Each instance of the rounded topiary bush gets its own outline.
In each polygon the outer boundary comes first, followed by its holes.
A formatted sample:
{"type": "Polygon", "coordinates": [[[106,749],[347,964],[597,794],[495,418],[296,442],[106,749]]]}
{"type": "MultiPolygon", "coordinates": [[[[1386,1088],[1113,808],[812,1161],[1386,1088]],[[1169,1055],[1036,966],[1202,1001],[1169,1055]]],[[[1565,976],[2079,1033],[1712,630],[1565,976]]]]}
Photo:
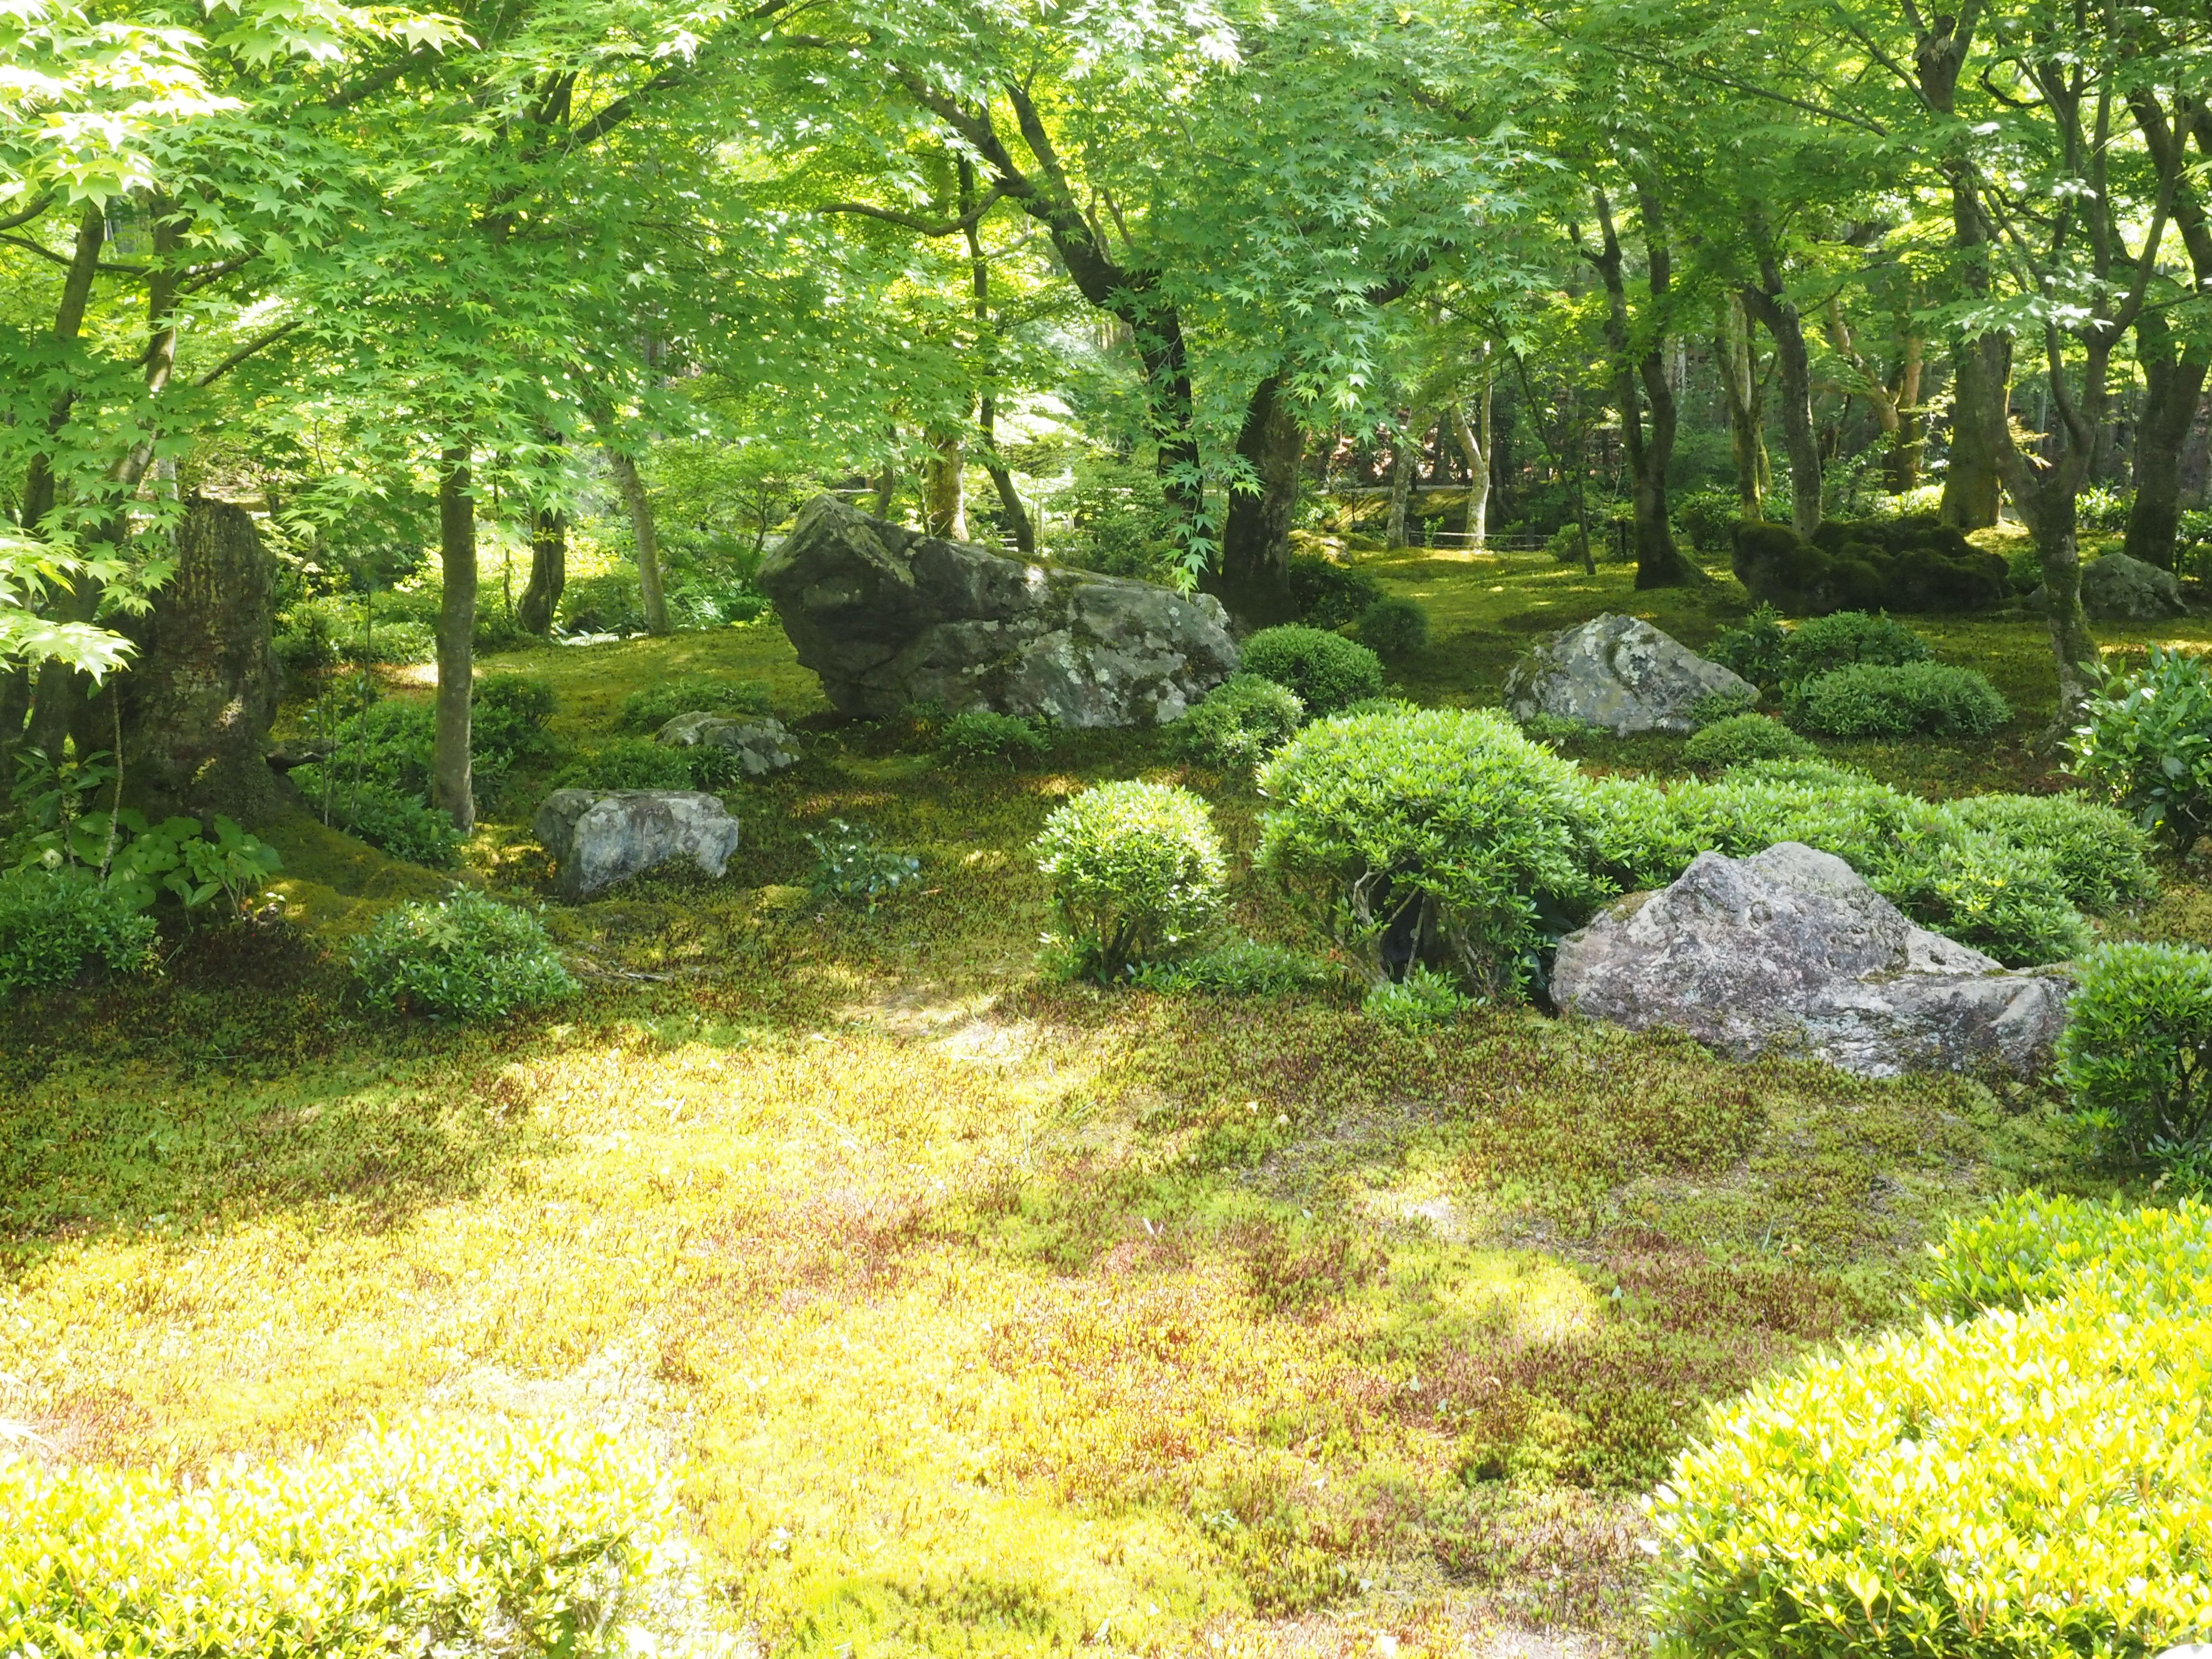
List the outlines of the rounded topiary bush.
{"type": "Polygon", "coordinates": [[[1333,714],[1361,699],[1380,696],[1383,688],[1382,664],[1373,650],[1334,634],[1299,624],[1261,629],[1245,641],[1241,665],[1244,672],[1274,681],[1297,694],[1310,717],[1333,714]]]}
{"type": "Polygon", "coordinates": [[[103,884],[88,873],[31,868],[0,874],[0,1000],[23,992],[67,986],[88,971],[125,972],[149,965],[156,930],[155,922],[116,885],[103,884]]]}
{"type": "Polygon", "coordinates": [[[1427,612],[1416,600],[1402,597],[1389,597],[1376,600],[1361,614],[1357,625],[1359,640],[1386,660],[1400,660],[1414,655],[1427,647],[1431,634],[1427,612]]]}
{"type": "Polygon", "coordinates": [[[2124,941],[2104,945],[2085,955],[2059,1049],[2060,1074],[2077,1109],[2092,1115],[2130,1153],[2178,1160],[2199,1152],[2212,1142],[2212,952],[2186,945],[2124,941]]]}
{"type": "Polygon", "coordinates": [[[1255,766],[1294,734],[1304,724],[1305,707],[1296,693],[1274,681],[1255,674],[1237,673],[1217,686],[1176,725],[1177,746],[1186,757],[1200,764],[1235,770],[1255,766]]]}
{"type": "Polygon", "coordinates": [[[1987,736],[2008,722],[2013,712],[1988,678],[1977,671],[1931,661],[1898,665],[1856,665],[1815,677],[1800,686],[1794,705],[1797,723],[1810,731],[1838,737],[1987,736]]]}
{"type": "Polygon", "coordinates": [[[1694,764],[1723,768],[1750,761],[1810,757],[1818,752],[1811,742],[1771,717],[1753,713],[1742,713],[1723,718],[1694,733],[1685,746],[1686,757],[1694,764]]]}
{"type": "Polygon", "coordinates": [[[1897,665],[1933,659],[1934,652],[1925,638],[1884,613],[1844,611],[1806,621],[1789,631],[1782,646],[1782,681],[1794,684],[1856,663],[1897,665]]]}
{"type": "Polygon", "coordinates": [[[1054,908],[1081,974],[1109,981],[1121,978],[1132,967],[1164,958],[1203,934],[1220,915],[1225,871],[1223,852],[1205,801],[1185,789],[1133,780],[1107,783],[1078,795],[1052,812],[1035,845],[1041,871],[1052,883],[1054,908]]]}
{"type": "Polygon", "coordinates": [[[440,902],[410,903],[387,912],[349,947],[349,963],[371,1006],[394,1011],[410,1011],[465,1020],[492,1018],[516,1010],[541,1006],[572,995],[580,988],[559,958],[537,916],[463,886],[440,902]]]}
{"type": "Polygon", "coordinates": [[[1498,710],[1424,710],[1340,716],[1311,725],[1262,769],[1259,786],[1273,806],[1263,815],[1260,861],[1334,939],[1364,957],[1375,981],[1401,980],[1417,965],[1453,974],[1480,995],[1511,996],[1527,980],[1548,927],[1575,916],[1606,891],[1591,878],[1580,814],[1581,780],[1574,766],[1524,735],[1498,710]]]}

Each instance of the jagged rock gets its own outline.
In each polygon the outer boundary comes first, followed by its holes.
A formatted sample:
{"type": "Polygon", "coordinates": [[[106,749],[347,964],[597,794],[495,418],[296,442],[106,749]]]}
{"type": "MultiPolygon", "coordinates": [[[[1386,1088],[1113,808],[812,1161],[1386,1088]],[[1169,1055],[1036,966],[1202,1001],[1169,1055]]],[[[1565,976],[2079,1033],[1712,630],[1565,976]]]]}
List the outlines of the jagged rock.
{"type": "Polygon", "coordinates": [[[1561,1009],[1638,1029],[1678,1028],[1738,1059],[1774,1050],[1803,1054],[1868,1077],[1924,1070],[2000,1072],[2029,1077],[2042,1069],[2063,1025],[2069,981],[2054,971],[2008,971],[1982,952],[1916,927],[1838,857],[1787,842],[1742,860],[1703,853],[1668,889],[1620,900],[1586,928],[1560,942],[1552,991],[1561,1009]]]}
{"type": "Polygon", "coordinates": [[[982,709],[1087,727],[1166,723],[1178,718],[1236,667],[1238,655],[1219,602],[1205,594],[1187,598],[1151,583],[1024,563],[973,544],[933,538],[873,518],[827,494],[806,504],[791,532],[760,568],[757,583],[772,599],[801,662],[818,672],[832,705],[845,714],[880,719],[915,703],[936,702],[952,714],[982,709]]]}
{"type": "Polygon", "coordinates": [[[2158,620],[2182,614],[2185,609],[2177,578],[2172,572],[2120,553],[2109,553],[2083,566],[2081,575],[2081,598],[2084,611],[2090,617],[2100,620],[2142,621],[2158,620]]]}
{"type": "Polygon", "coordinates": [[[572,788],[554,791],[532,818],[535,834],[557,862],[562,895],[574,901],[668,861],[686,858],[709,876],[721,877],[739,839],[739,823],[716,796],[690,792],[655,790],[600,791],[572,788]]]}
{"type": "Polygon", "coordinates": [[[725,749],[736,756],[747,777],[764,776],[795,764],[800,757],[787,729],[777,720],[763,716],[733,718],[705,712],[680,714],[665,723],[655,735],[658,744],[678,748],[702,746],[725,749]]]}
{"type": "Polygon", "coordinates": [[[1691,709],[1701,699],[1713,695],[1739,698],[1747,705],[1756,700],[1758,690],[1729,670],[1701,658],[1657,629],[1638,618],[1607,613],[1539,643],[1516,665],[1506,684],[1506,700],[1516,720],[1540,713],[1577,720],[1620,734],[1656,731],[1686,732],[1692,729],[1691,709]]]}

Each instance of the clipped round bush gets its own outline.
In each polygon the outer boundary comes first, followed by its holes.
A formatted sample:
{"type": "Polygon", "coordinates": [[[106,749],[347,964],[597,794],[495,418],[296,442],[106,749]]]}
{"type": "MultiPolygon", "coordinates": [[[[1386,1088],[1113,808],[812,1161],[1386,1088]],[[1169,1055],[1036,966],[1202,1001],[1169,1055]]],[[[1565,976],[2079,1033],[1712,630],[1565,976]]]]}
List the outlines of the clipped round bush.
{"type": "Polygon", "coordinates": [[[119,886],[102,884],[88,872],[31,868],[0,874],[0,998],[70,985],[88,972],[124,973],[149,965],[156,925],[119,886]]]}
{"type": "Polygon", "coordinates": [[[1297,694],[1310,717],[1336,713],[1360,699],[1380,696],[1383,689],[1382,664],[1373,650],[1340,635],[1304,625],[1289,625],[1256,631],[1244,644],[1242,662],[1243,672],[1274,681],[1297,694]]]}
{"type": "Polygon", "coordinates": [[[1133,965],[1164,959],[1205,933],[1221,913],[1225,869],[1223,851],[1205,801],[1187,790],[1139,780],[1103,784],[1074,797],[1053,811],[1034,846],[1041,871],[1052,883],[1054,910],[1082,971],[1106,981],[1120,980],[1133,965]]]}
{"type": "Polygon", "coordinates": [[[2148,860],[2150,838],[2117,809],[2075,794],[2041,796],[1992,793],[1943,803],[1942,812],[1967,829],[1991,832],[2014,845],[2039,848],[2050,855],[2056,875],[2073,902],[2094,913],[2155,897],[2159,883],[2148,860]]]}
{"type": "Polygon", "coordinates": [[[705,745],[681,748],[641,739],[619,739],[598,750],[574,760],[558,770],[551,780],[554,788],[577,787],[610,790],[690,790],[699,787],[696,763],[705,756],[710,767],[718,763],[712,757],[728,753],[705,745]]]}
{"type": "Polygon", "coordinates": [[[1781,652],[1781,678],[1785,684],[1796,684],[1856,664],[1899,665],[1933,659],[1933,649],[1923,637],[1884,613],[1844,611],[1803,622],[1786,633],[1781,652]]]}
{"type": "Polygon", "coordinates": [[[1235,770],[1255,767],[1296,733],[1305,721],[1304,704],[1293,690],[1257,674],[1239,672],[1216,687],[1176,726],[1177,746],[1187,758],[1200,764],[1235,770]]]}
{"type": "Polygon", "coordinates": [[[1455,975],[1478,994],[1505,998],[1518,992],[1538,955],[1548,921],[1577,914],[1607,890],[1590,876],[1580,817],[1581,779],[1574,766],[1526,737],[1499,711],[1457,709],[1337,716],[1310,726],[1261,769],[1259,787],[1273,805],[1263,816],[1260,861],[1334,939],[1364,959],[1373,981],[1401,980],[1417,965],[1455,975]]]}
{"type": "Polygon", "coordinates": [[[2100,695],[2085,704],[2071,744],[2075,774],[2104,791],[2113,804],[2157,837],[2177,856],[2185,856],[2212,823],[2212,667],[2202,655],[2152,647],[2143,667],[2112,678],[2100,695]]]}
{"type": "Polygon", "coordinates": [[[947,721],[938,736],[938,752],[944,760],[956,765],[1001,765],[1012,768],[1023,761],[1042,758],[1049,750],[1049,740],[1037,720],[984,710],[973,710],[956,715],[947,721]]]}
{"type": "Polygon", "coordinates": [[[1370,575],[1317,555],[1295,555],[1289,562],[1285,586],[1301,621],[1313,628],[1332,629],[1351,623],[1382,596],[1380,586],[1370,575]]]}
{"type": "Polygon", "coordinates": [[[770,707],[769,690],[764,682],[750,679],[726,679],[711,676],[697,675],[676,678],[629,694],[624,700],[617,723],[623,730],[653,731],[683,714],[702,712],[729,715],[768,713],[770,707]]]}
{"type": "Polygon", "coordinates": [[[1378,599],[1361,613],[1357,626],[1359,640],[1386,660],[1402,660],[1417,653],[1427,647],[1431,635],[1430,622],[1425,607],[1408,597],[1389,597],[1378,599]]]}
{"type": "Polygon", "coordinates": [[[1900,665],[1856,665],[1816,677],[1801,685],[1794,706],[1797,722],[1810,731],[1838,737],[1988,736],[2009,721],[2013,712],[1996,687],[1978,671],[1930,661],[1900,665]]]}
{"type": "Polygon", "coordinates": [[[2130,1153],[2183,1158],[2212,1140],[2212,952],[2187,945],[2123,941],[2105,945],[2084,956],[2059,1051],[2060,1075],[2077,1109],[2093,1115],[2130,1153]]]}
{"type": "Polygon", "coordinates": [[[1811,742],[1771,717],[1751,712],[1727,716],[1696,732],[1686,743],[1685,756],[1693,764],[1724,768],[1749,761],[1808,757],[1818,753],[1811,742]]]}
{"type": "Polygon", "coordinates": [[[350,945],[348,962],[372,1006],[468,1020],[494,1018],[514,1011],[543,1006],[575,994],[579,985],[562,963],[536,915],[462,886],[437,902],[413,902],[386,912],[350,945]]]}

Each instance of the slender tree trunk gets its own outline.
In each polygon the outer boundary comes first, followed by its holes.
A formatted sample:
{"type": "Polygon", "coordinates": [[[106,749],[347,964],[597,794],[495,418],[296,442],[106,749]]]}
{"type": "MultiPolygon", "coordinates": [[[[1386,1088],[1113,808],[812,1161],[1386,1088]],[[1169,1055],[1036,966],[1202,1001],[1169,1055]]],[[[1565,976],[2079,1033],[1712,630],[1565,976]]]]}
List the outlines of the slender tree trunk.
{"type": "Polygon", "coordinates": [[[1231,490],[1227,505],[1221,566],[1221,598],[1240,620],[1262,624],[1287,618],[1295,611],[1286,587],[1291,553],[1290,533],[1299,489],[1306,438],[1289,390],[1288,374],[1279,370],[1259,381],[1252,392],[1235,448],[1257,477],[1257,490],[1231,490]]]}
{"type": "MultiPolygon", "coordinates": [[[[78,336],[96,276],[99,255],[104,241],[105,219],[100,204],[88,201],[80,216],[75,244],[52,331],[56,341],[68,343],[78,336]]],[[[55,482],[46,447],[35,450],[28,465],[20,505],[19,520],[25,530],[35,531],[56,502],[55,482]]],[[[52,405],[47,423],[49,435],[58,435],[67,420],[74,398],[66,392],[52,405]]]]}
{"type": "Polygon", "coordinates": [[[1411,411],[1394,443],[1386,541],[1392,549],[1407,546],[1407,526],[1412,491],[1418,467],[1418,459],[1425,419],[1424,411],[1411,411]]]}
{"type": "Polygon", "coordinates": [[[542,637],[550,634],[565,586],[567,544],[565,513],[542,507],[534,514],[532,539],[532,562],[526,588],[515,609],[518,625],[525,631],[542,637]]]}
{"type": "Polygon", "coordinates": [[[979,398],[978,425],[983,439],[983,457],[986,471],[992,480],[1018,553],[1024,558],[1033,557],[1036,551],[1036,531],[1030,515],[1018,493],[1011,471],[998,450],[995,437],[996,399],[987,392],[979,398]]]}
{"type": "Polygon", "coordinates": [[[1768,465],[1764,439],[1765,385],[1758,371],[1755,342],[1741,296],[1732,292],[1721,301],[1720,329],[1714,345],[1729,420],[1731,450],[1741,517],[1754,523],[1762,520],[1768,465]]]}
{"type": "Polygon", "coordinates": [[[1986,335],[1963,339],[1954,343],[1952,417],[1948,464],[1940,515],[1944,523],[1963,530],[1987,527],[1997,523],[2004,487],[2003,458],[2011,447],[2009,430],[2009,381],[2012,349],[2008,336],[1986,335]]]}
{"type": "Polygon", "coordinates": [[[874,516],[880,520],[888,520],[892,507],[896,480],[896,471],[894,464],[887,459],[876,481],[875,490],[874,516]]]}
{"type": "Polygon", "coordinates": [[[928,434],[929,453],[924,471],[924,526],[928,535],[964,541],[967,532],[963,476],[964,461],[958,434],[939,429],[928,434]]]}
{"type": "MultiPolygon", "coordinates": [[[[972,162],[963,156],[957,161],[957,178],[966,243],[969,257],[973,311],[981,342],[987,354],[987,388],[995,383],[995,345],[989,306],[989,266],[981,240],[979,222],[975,216],[975,179],[972,162]]],[[[1019,554],[1025,558],[1035,556],[1036,532],[995,441],[997,401],[994,390],[985,389],[977,398],[977,425],[981,439],[981,460],[993,483],[1019,554]]]]}
{"type": "Polygon", "coordinates": [[[1472,421],[1466,408],[1455,398],[1449,407],[1455,434],[1469,466],[1469,488],[1462,528],[1469,546],[1478,550],[1485,547],[1491,477],[1492,422],[1493,386],[1486,380],[1476,401],[1476,412],[1472,421]]]}
{"type": "Polygon", "coordinates": [[[475,827],[471,755],[472,653],[477,582],[474,507],[468,447],[456,445],[441,453],[439,496],[441,565],[443,588],[436,646],[438,675],[432,777],[432,805],[446,811],[465,833],[475,827]]]}
{"type": "Polygon", "coordinates": [[[1746,286],[1741,294],[1745,308],[1765,325],[1775,344],[1780,389],[1782,424],[1791,480],[1791,526],[1799,536],[1810,537],[1821,522],[1822,462],[1814,422],[1810,358],[1802,317],[1796,306],[1788,299],[1778,264],[1771,257],[1762,259],[1762,286],[1746,286]]]}
{"type": "Polygon", "coordinates": [[[631,520],[640,583],[641,607],[647,633],[665,635],[670,628],[659,556],[655,522],[651,501],[634,458],[623,451],[610,447],[608,452],[611,465],[631,520]]]}
{"type": "Polygon", "coordinates": [[[1920,403],[1924,370],[1924,341],[1908,328],[1903,337],[1901,353],[1887,406],[1894,422],[1887,428],[1893,443],[1885,461],[1893,493],[1901,495],[1919,488],[1925,440],[1925,416],[1920,403]]]}

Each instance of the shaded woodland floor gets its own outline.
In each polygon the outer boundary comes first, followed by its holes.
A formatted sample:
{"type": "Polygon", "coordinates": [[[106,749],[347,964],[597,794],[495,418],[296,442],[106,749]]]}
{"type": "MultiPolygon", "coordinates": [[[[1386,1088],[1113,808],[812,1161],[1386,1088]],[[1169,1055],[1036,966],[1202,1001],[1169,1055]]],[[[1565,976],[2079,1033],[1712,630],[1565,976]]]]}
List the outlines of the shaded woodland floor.
{"type": "MultiPolygon", "coordinates": [[[[330,949],[380,903],[441,884],[299,817],[280,829],[294,929],[183,941],[165,978],[9,1010],[0,1053],[0,1416],[33,1423],[64,1456],[182,1462],[308,1445],[414,1409],[570,1411],[659,1444],[698,1524],[713,1621],[777,1654],[1601,1652],[1638,1645],[1643,1493],[1712,1401],[1813,1346],[1899,1317],[1912,1265],[1948,1214],[2009,1184],[2100,1185],[2053,1099],[1955,1079],[1868,1084],[1809,1065],[1719,1061],[1690,1043],[1498,1010],[1415,1036],[1364,1019],[1351,988],[1262,1000],[1100,992],[1039,978],[1046,894],[1024,849],[1056,801],[1104,777],[1174,776],[1206,794],[1237,857],[1234,930],[1263,940],[1314,941],[1246,862],[1261,803],[1243,781],[1181,768],[1158,733],[1067,738],[1033,771],[953,772],[887,727],[835,726],[779,630],[752,627],[501,659],[556,684],[563,740],[605,742],[623,695],[681,672],[761,678],[807,737],[801,766],[730,796],[746,835],[728,879],[659,876],[547,918],[589,988],[560,1014],[471,1032],[369,1018],[330,949]],[[804,833],[836,817],[923,859],[924,886],[869,915],[811,906],[804,833]]],[[[1489,702],[1530,636],[1607,609],[1636,611],[1696,646],[1743,611],[1741,588],[1638,595],[1624,569],[1406,556],[1367,567],[1431,609],[1435,641],[1401,676],[1422,701],[1489,702]]],[[[1887,781],[1935,794],[2061,785],[2027,744],[2051,701],[2042,623],[2028,617],[1927,623],[1942,655],[1990,672],[2021,714],[1994,745],[1831,744],[1887,781]]],[[[501,890],[550,899],[525,779],[471,848],[473,871],[501,890]]],[[[2212,943],[2208,890],[2174,871],[2133,931],[2212,943]]],[[[1680,772],[1678,738],[1592,741],[1576,757],[1603,769],[1680,772]]],[[[2212,643],[2196,617],[2156,635],[2212,643]]]]}

